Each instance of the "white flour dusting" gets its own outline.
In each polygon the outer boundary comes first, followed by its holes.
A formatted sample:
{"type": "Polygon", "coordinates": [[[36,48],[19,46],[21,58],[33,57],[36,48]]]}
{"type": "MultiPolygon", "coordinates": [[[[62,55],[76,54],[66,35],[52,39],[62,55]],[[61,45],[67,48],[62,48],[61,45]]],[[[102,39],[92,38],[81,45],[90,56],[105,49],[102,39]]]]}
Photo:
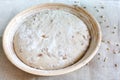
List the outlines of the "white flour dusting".
{"type": "Polygon", "coordinates": [[[90,35],[86,26],[84,23],[82,23],[84,22],[74,15],[68,12],[61,10],[52,10],[49,9],[45,10],[41,10],[40,12],[33,14],[28,17],[24,19],[16,33],[14,37],[14,45],[15,51],[18,57],[26,64],[30,66],[35,68],[47,70],[54,69],[58,69],[66,67],[74,63],[79,59],[80,59],[86,50],[89,44],[90,39],[90,35]]]}

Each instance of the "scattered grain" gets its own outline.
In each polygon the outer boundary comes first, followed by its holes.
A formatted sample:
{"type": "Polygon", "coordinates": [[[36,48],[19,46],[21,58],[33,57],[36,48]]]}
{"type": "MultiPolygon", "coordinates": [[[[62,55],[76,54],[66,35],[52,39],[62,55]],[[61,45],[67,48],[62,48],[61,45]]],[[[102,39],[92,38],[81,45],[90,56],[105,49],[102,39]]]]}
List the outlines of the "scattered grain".
{"type": "Polygon", "coordinates": [[[53,21],[54,20],[49,21],[52,23],[53,21]]]}
{"type": "Polygon", "coordinates": [[[38,69],[40,68],[35,68],[38,69]]]}
{"type": "Polygon", "coordinates": [[[101,5],[101,9],[104,9],[103,5],[102,7],[101,5]]]}
{"type": "Polygon", "coordinates": [[[107,58],[105,57],[103,61],[106,62],[107,58]]]}
{"type": "Polygon", "coordinates": [[[43,38],[47,38],[47,36],[46,35],[42,35],[43,38]]]}
{"type": "Polygon", "coordinates": [[[100,53],[97,54],[100,55],[100,53]]]}
{"type": "Polygon", "coordinates": [[[79,6],[75,4],[72,6],[77,7],[79,6]]]}
{"type": "Polygon", "coordinates": [[[106,27],[109,28],[108,24],[106,27]]]}
{"type": "Polygon", "coordinates": [[[100,10],[96,9],[97,12],[100,12],[98,11],[100,10]]]}
{"type": "Polygon", "coordinates": [[[35,18],[32,19],[35,21],[35,18]]]}
{"type": "Polygon", "coordinates": [[[116,44],[116,46],[119,46],[119,44],[116,44]]]}
{"type": "Polygon", "coordinates": [[[93,7],[96,8],[96,6],[93,7]]]}
{"type": "Polygon", "coordinates": [[[85,35],[82,35],[84,39],[86,39],[85,35]]]}
{"type": "Polygon", "coordinates": [[[116,29],[116,27],[113,28],[116,29]]]}
{"type": "Polygon", "coordinates": [[[106,50],[109,50],[109,48],[106,48],[106,50]]]}
{"type": "Polygon", "coordinates": [[[105,42],[103,39],[102,42],[105,42]]]}
{"type": "Polygon", "coordinates": [[[117,52],[120,53],[120,50],[117,52]]]}
{"type": "Polygon", "coordinates": [[[113,50],[113,54],[116,54],[115,50],[113,50]]]}
{"type": "Polygon", "coordinates": [[[71,37],[74,38],[74,36],[71,37]]]}
{"type": "Polygon", "coordinates": [[[98,57],[98,60],[100,60],[100,57],[98,57]]]}
{"type": "Polygon", "coordinates": [[[110,44],[110,41],[107,41],[108,44],[110,44]]]}
{"type": "Polygon", "coordinates": [[[102,16],[101,14],[100,18],[104,18],[103,14],[102,16]]]}
{"type": "Polygon", "coordinates": [[[86,67],[88,64],[87,62],[86,67]]]}
{"type": "Polygon", "coordinates": [[[86,9],[85,5],[83,8],[86,9]]]}
{"type": "Polygon", "coordinates": [[[74,3],[79,3],[79,1],[74,1],[74,3]]]}
{"type": "Polygon", "coordinates": [[[81,43],[81,45],[84,45],[84,43],[81,43]]]}
{"type": "Polygon", "coordinates": [[[117,67],[117,64],[114,64],[115,67],[117,67]]]}
{"type": "Polygon", "coordinates": [[[63,60],[67,59],[66,53],[62,58],[63,58],[63,60]]]}
{"type": "Polygon", "coordinates": [[[61,32],[58,33],[61,34],[61,32]]]}
{"type": "Polygon", "coordinates": [[[37,55],[40,57],[43,55],[41,53],[37,55]]]}
{"type": "Polygon", "coordinates": [[[67,57],[65,56],[63,56],[63,60],[67,59],[67,57]]]}
{"type": "Polygon", "coordinates": [[[115,34],[114,30],[112,33],[115,34]]]}

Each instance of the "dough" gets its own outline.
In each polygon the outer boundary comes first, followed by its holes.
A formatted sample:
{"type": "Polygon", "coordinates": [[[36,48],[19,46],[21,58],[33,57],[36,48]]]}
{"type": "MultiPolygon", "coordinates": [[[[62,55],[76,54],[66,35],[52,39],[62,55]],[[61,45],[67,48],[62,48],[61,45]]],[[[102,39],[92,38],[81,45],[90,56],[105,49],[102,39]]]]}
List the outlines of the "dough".
{"type": "Polygon", "coordinates": [[[49,9],[45,9],[33,14],[32,14],[25,18],[19,26],[19,28],[16,32],[14,38],[14,42],[13,40],[15,52],[20,59],[22,61],[26,64],[32,67],[39,69],[47,70],[60,69],[68,66],[71,65],[81,58],[87,49],[89,45],[90,39],[90,35],[86,25],[85,24],[85,23],[76,16],[68,12],[67,11],[54,9],[55,10],[49,9]]]}

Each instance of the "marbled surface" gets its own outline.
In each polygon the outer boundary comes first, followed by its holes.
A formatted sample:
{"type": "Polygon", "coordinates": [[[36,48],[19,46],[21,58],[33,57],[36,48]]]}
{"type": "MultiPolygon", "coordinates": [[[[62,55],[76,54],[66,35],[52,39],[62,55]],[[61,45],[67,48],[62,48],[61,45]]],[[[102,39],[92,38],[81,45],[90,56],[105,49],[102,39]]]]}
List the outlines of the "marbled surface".
{"type": "Polygon", "coordinates": [[[118,0],[107,0],[109,1],[101,0],[81,0],[79,3],[79,0],[56,0],[0,0],[0,36],[2,37],[2,34],[5,28],[8,23],[15,15],[21,11],[30,7],[31,6],[42,3],[55,2],[59,2],[68,4],[73,5],[79,5],[82,7],[83,7],[97,19],[101,26],[102,34],[102,41],[101,46],[98,52],[94,58],[85,66],[78,70],[74,71],[74,72],[63,75],[51,77],[44,77],[32,75],[22,71],[17,68],[9,62],[4,53],[2,47],[2,39],[1,37],[0,40],[0,80],[120,80],[120,38],[120,31],[119,33],[120,27],[120,1],[118,0]]]}

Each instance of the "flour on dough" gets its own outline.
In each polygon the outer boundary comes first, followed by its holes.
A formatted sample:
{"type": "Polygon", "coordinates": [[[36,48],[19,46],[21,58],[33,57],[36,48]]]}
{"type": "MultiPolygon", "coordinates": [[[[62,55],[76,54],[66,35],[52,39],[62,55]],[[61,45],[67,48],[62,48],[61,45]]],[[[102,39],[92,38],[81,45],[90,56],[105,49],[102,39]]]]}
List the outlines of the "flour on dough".
{"type": "Polygon", "coordinates": [[[19,28],[16,32],[14,38],[14,45],[15,51],[18,57],[26,64],[32,67],[39,69],[47,70],[60,69],[68,66],[71,65],[81,58],[82,56],[85,52],[89,45],[90,39],[90,35],[88,30],[87,27],[82,20],[81,20],[76,16],[66,11],[62,10],[57,10],[45,9],[47,10],[42,10],[25,18],[19,26],[19,28]]]}

